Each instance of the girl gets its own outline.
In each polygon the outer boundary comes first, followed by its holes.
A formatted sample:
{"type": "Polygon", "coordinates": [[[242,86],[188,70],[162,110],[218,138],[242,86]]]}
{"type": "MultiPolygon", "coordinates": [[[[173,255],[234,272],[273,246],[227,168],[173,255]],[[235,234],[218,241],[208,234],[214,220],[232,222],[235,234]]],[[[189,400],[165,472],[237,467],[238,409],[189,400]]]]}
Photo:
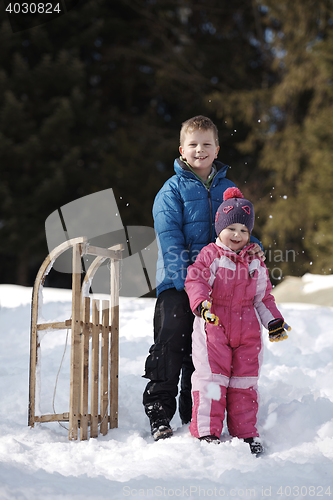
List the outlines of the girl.
{"type": "Polygon", "coordinates": [[[278,341],[288,338],[285,329],[290,330],[276,306],[274,298],[270,293],[272,288],[265,264],[255,255],[249,255],[249,239],[254,223],[254,211],[252,205],[237,188],[228,188],[224,194],[223,201],[216,214],[215,224],[217,240],[202,249],[194,264],[189,267],[185,284],[192,311],[196,315],[192,340],[192,353],[195,370],[192,376],[192,389],[193,407],[190,431],[193,436],[210,442],[214,441],[219,443],[226,409],[229,434],[248,441],[252,453],[257,455],[264,452],[256,426],[258,407],[257,384],[262,346],[261,333],[261,324],[268,328],[270,341],[278,341]]]}

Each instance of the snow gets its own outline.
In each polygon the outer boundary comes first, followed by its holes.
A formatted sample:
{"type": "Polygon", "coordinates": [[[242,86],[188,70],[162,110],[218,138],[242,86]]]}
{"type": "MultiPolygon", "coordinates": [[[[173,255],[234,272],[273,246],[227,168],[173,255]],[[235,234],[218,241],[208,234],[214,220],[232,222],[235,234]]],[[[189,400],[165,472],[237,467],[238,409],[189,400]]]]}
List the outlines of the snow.
{"type": "Polygon", "coordinates": [[[304,283],[303,288],[303,293],[310,293],[315,292],[322,289],[333,288],[333,275],[314,275],[307,272],[302,278],[302,282],[304,283]]]}
{"type": "MultiPolygon", "coordinates": [[[[147,381],[141,377],[148,350],[152,342],[152,326],[155,299],[120,298],[120,345],[119,428],[110,430],[107,435],[81,442],[68,440],[68,431],[57,423],[43,424],[30,428],[27,424],[29,369],[30,305],[32,289],[10,285],[0,285],[0,315],[1,337],[0,370],[0,500],[95,500],[106,499],[176,497],[186,498],[227,497],[236,499],[253,498],[329,498],[333,493],[333,339],[332,334],[333,308],[304,304],[278,304],[292,330],[287,341],[270,344],[264,331],[265,349],[259,387],[260,393],[259,430],[268,452],[258,459],[250,454],[248,445],[237,439],[233,439],[224,431],[221,445],[200,442],[190,436],[188,425],[181,426],[178,414],[173,419],[174,436],[169,440],[154,442],[150,434],[149,423],[142,406],[142,393],[147,381]]],[[[41,343],[41,410],[45,413],[68,411],[69,373],[69,348],[65,351],[66,331],[45,333],[41,343]],[[63,355],[64,361],[60,371],[54,396],[55,383],[63,355]]],[[[61,320],[70,318],[71,291],[44,288],[43,315],[47,320],[61,320]]],[[[310,282],[319,289],[321,277],[312,276],[310,282]]]]}

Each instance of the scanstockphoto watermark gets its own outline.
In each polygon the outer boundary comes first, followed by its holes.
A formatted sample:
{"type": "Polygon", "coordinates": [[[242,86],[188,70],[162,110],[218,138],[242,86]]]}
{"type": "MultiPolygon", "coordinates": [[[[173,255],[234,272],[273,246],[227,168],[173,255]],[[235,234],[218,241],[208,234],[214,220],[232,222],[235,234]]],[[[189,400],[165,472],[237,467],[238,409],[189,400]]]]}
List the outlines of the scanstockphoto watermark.
{"type": "Polygon", "coordinates": [[[283,276],[283,272],[281,268],[281,264],[290,263],[290,262],[295,263],[296,259],[296,251],[293,249],[279,250],[281,249],[272,249],[270,245],[269,248],[264,251],[265,259],[266,257],[265,263],[270,273],[271,277],[275,280],[281,280],[283,276]]]}
{"type": "Polygon", "coordinates": [[[130,497],[153,498],[160,497],[165,498],[176,497],[191,498],[195,497],[210,498],[221,498],[225,497],[238,498],[256,498],[256,492],[254,488],[245,488],[247,489],[235,488],[228,489],[221,487],[206,488],[199,486],[191,485],[189,486],[185,486],[173,488],[162,486],[156,486],[153,488],[145,488],[137,489],[126,486],[123,487],[123,497],[130,497]]]}
{"type": "MultiPolygon", "coordinates": [[[[112,188],[79,198],[61,207],[49,215],[45,222],[45,229],[48,248],[50,253],[59,246],[78,237],[85,237],[88,245],[109,249],[119,245],[123,248],[120,266],[120,296],[129,297],[140,297],[153,291],[155,287],[155,279],[158,250],[154,229],[146,226],[123,226],[120,213],[112,188]]],[[[95,275],[91,289],[91,293],[109,293],[109,261],[105,260],[95,275]]],[[[66,251],[57,258],[53,265],[53,271],[72,274],[73,268],[71,251],[66,251]]],[[[82,273],[89,273],[89,269],[94,265],[94,256],[82,255],[82,273]]]]}
{"type": "MultiPolygon", "coordinates": [[[[206,269],[201,270],[193,268],[188,271],[188,265],[195,261],[196,258],[200,252],[200,250],[191,251],[191,248],[180,250],[175,246],[170,246],[165,263],[169,273],[175,278],[179,277],[185,280],[189,272],[192,279],[198,278],[199,274],[203,277],[209,280],[210,276],[210,270],[206,269]]],[[[275,280],[280,280],[283,276],[282,264],[288,263],[296,261],[296,251],[292,249],[281,250],[269,248],[264,251],[265,263],[271,276],[275,280]]],[[[232,267],[237,268],[229,263],[230,268],[225,269],[224,278],[225,282],[235,279],[235,271],[232,267]]],[[[238,274],[236,277],[246,279],[247,275],[247,270],[244,268],[240,268],[236,271],[238,274]]],[[[212,261],[214,261],[215,255],[215,250],[212,246],[212,261]]]]}
{"type": "Polygon", "coordinates": [[[33,28],[51,21],[64,15],[79,4],[82,0],[18,0],[14,1],[4,0],[5,8],[13,33],[22,31],[33,28]]]}
{"type": "Polygon", "coordinates": [[[291,486],[287,485],[281,486],[282,485],[273,486],[267,485],[248,488],[238,488],[214,487],[208,488],[194,485],[188,486],[173,487],[157,486],[150,488],[146,488],[136,489],[129,486],[124,486],[122,492],[124,497],[158,498],[159,497],[165,498],[176,497],[194,498],[198,497],[203,498],[235,498],[239,499],[244,498],[291,498],[330,497],[332,494],[331,486],[327,485],[323,486],[319,485],[295,485],[291,486]]]}

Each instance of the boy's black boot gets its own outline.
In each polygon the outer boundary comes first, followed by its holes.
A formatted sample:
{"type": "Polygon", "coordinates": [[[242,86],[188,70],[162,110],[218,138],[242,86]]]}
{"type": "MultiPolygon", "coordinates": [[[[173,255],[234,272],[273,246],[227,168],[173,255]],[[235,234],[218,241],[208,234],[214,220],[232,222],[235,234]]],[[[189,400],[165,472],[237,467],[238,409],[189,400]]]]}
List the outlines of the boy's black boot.
{"type": "Polygon", "coordinates": [[[170,423],[165,411],[160,402],[154,402],[156,403],[146,404],[145,407],[145,411],[150,421],[151,433],[155,441],[168,438],[172,436],[173,432],[171,428],[170,423]]]}
{"type": "Polygon", "coordinates": [[[256,455],[257,457],[264,452],[264,449],[261,443],[260,438],[256,437],[248,437],[250,438],[245,438],[244,441],[249,444],[251,453],[256,455]]]}

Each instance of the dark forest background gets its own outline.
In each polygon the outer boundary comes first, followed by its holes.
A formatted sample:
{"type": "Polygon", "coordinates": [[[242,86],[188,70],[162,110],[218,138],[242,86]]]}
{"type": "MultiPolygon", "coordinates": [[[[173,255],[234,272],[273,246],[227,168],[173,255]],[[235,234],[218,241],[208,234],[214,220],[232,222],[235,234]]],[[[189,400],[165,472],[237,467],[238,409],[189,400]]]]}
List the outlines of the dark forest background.
{"type": "MultiPolygon", "coordinates": [[[[43,25],[13,33],[3,2],[0,7],[0,282],[32,286],[40,265],[48,253],[44,224],[47,217],[61,206],[83,196],[109,188],[113,189],[124,225],[153,226],[151,211],[155,195],[167,178],[173,175],[173,160],[178,155],[179,131],[182,121],[200,113],[211,117],[219,128],[220,148],[219,159],[230,165],[229,176],[254,203],[256,210],[255,234],[263,243],[274,282],[277,267],[285,274],[300,276],[307,272],[331,275],[333,259],[333,0],[327,0],[147,0],[83,0],[66,14],[43,25]]],[[[65,287],[68,277],[55,276],[51,285],[65,287]]]]}

